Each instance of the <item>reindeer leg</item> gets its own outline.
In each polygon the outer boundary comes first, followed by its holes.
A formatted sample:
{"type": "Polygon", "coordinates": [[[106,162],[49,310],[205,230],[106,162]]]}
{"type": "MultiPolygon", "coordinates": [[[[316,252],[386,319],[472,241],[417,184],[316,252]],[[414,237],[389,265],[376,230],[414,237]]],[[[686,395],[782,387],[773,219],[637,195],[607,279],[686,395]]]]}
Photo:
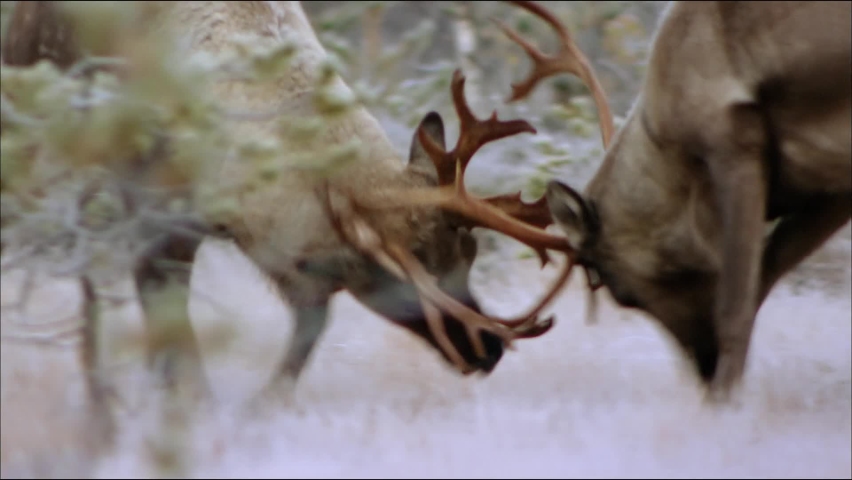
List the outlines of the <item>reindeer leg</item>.
{"type": "Polygon", "coordinates": [[[269,382],[256,397],[249,402],[249,412],[262,415],[266,415],[281,407],[296,408],[296,389],[299,377],[307,364],[315,346],[325,329],[328,315],[328,298],[309,306],[305,305],[295,306],[295,328],[287,347],[285,355],[269,382]]]}
{"type": "Polygon", "coordinates": [[[178,387],[186,384],[190,389],[187,393],[198,398],[209,398],[210,391],[200,358],[200,352],[188,317],[189,283],[192,265],[203,236],[189,232],[166,232],[161,238],[137,264],[134,273],[134,277],[147,323],[149,339],[148,351],[150,366],[154,368],[158,377],[166,382],[167,389],[174,391],[178,387]]]}
{"type": "Polygon", "coordinates": [[[289,386],[294,386],[307,363],[316,344],[326,327],[329,307],[329,299],[327,298],[310,305],[300,305],[295,308],[295,328],[287,347],[287,351],[273,378],[272,383],[285,384],[289,386]]]}
{"type": "MultiPolygon", "coordinates": [[[[258,395],[250,401],[249,410],[254,413],[263,415],[283,406],[295,408],[295,399],[296,387],[300,376],[308,362],[316,344],[326,327],[331,295],[335,292],[337,283],[332,279],[340,274],[329,272],[325,275],[284,275],[277,278],[279,294],[284,301],[290,305],[293,311],[295,324],[283,358],[268,383],[258,395]]],[[[320,270],[326,268],[336,271],[340,259],[333,257],[317,260],[327,265],[320,270]]]]}
{"type": "Polygon", "coordinates": [[[759,307],[779,279],[823,244],[852,217],[852,195],[843,194],[823,197],[813,202],[809,207],[782,220],[771,235],[764,252],[761,289],[758,301],[759,307]]]}
{"type": "Polygon", "coordinates": [[[709,168],[723,222],[723,248],[721,272],[718,282],[713,320],[720,349],[716,370],[709,385],[708,400],[723,403],[729,401],[735,387],[740,384],[744,373],[751,336],[757,310],[757,296],[759,292],[763,246],[766,197],[766,187],[763,156],[764,128],[760,113],[756,107],[749,105],[739,105],[728,110],[726,120],[735,133],[717,138],[734,140],[706,143],[718,146],[707,158],[709,168]]]}
{"type": "Polygon", "coordinates": [[[91,278],[85,275],[80,278],[80,283],[83,294],[83,308],[84,320],[82,344],[80,348],[81,362],[83,366],[88,396],[90,401],[90,410],[93,427],[88,433],[93,437],[92,445],[96,450],[99,445],[106,445],[114,439],[115,431],[115,421],[108,399],[113,387],[105,380],[99,343],[102,333],[102,320],[96,292],[91,278]]]}

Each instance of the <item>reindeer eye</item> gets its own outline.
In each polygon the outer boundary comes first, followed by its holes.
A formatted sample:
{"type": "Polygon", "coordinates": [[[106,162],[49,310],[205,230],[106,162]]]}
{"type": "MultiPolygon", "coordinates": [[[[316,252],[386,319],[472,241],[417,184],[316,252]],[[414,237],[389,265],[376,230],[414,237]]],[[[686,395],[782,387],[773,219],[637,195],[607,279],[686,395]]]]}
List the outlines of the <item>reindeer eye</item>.
{"type": "Polygon", "coordinates": [[[610,292],[615,300],[623,307],[628,308],[641,308],[641,304],[637,298],[631,293],[625,289],[616,286],[615,288],[610,287],[610,292]]]}

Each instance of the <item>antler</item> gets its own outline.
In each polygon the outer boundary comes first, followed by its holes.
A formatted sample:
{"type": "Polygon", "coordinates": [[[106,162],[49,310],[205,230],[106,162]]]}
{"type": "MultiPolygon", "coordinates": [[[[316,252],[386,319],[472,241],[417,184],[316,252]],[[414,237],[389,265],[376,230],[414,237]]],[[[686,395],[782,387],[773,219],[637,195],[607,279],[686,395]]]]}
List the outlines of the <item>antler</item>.
{"type": "MultiPolygon", "coordinates": [[[[438,175],[439,185],[449,185],[454,183],[458,178],[462,178],[469,162],[480,147],[490,142],[525,132],[536,133],[535,129],[525,120],[500,121],[495,110],[488,120],[479,120],[472,113],[464,95],[464,86],[466,79],[459,69],[455,69],[451,84],[451,93],[453,101],[460,122],[460,134],[455,147],[448,152],[434,142],[430,136],[422,129],[418,131],[419,138],[424,148],[434,162],[438,175]]],[[[463,182],[458,182],[457,187],[464,190],[463,182]]]]}
{"type": "Polygon", "coordinates": [[[510,38],[524,49],[533,61],[533,69],[525,80],[517,84],[512,84],[512,96],[506,101],[510,103],[528,96],[541,80],[560,73],[570,73],[580,78],[590,89],[597,107],[604,148],[608,147],[614,132],[612,114],[606,96],[588,59],[576,45],[567,29],[553,14],[537,4],[527,1],[508,1],[511,3],[543,19],[555,29],[559,38],[559,51],[553,56],[545,54],[524,39],[515,31],[498,19],[492,19],[504,32],[510,38]]]}

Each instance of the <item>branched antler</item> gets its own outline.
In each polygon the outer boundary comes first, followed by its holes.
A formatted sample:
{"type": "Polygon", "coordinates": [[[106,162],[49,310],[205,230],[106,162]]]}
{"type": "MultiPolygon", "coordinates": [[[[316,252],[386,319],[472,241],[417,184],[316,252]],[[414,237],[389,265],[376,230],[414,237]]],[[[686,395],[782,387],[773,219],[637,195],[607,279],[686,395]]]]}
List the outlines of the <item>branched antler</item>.
{"type": "Polygon", "coordinates": [[[604,147],[608,147],[614,133],[612,114],[604,91],[588,59],[576,45],[566,27],[550,12],[535,3],[527,1],[509,1],[509,2],[543,19],[555,29],[559,38],[559,51],[553,56],[543,53],[500,20],[492,19],[510,38],[524,49],[533,61],[533,69],[525,80],[512,86],[513,93],[507,101],[513,102],[528,96],[541,80],[560,73],[570,73],[580,78],[590,89],[597,106],[604,147]]]}
{"type": "MultiPolygon", "coordinates": [[[[543,53],[499,20],[494,19],[495,23],[514,41],[524,49],[533,61],[533,69],[524,81],[512,85],[512,94],[507,101],[512,102],[527,97],[542,79],[561,73],[568,73],[579,77],[591,91],[597,108],[603,143],[605,150],[609,147],[615,130],[611,111],[604,91],[588,59],[576,45],[567,29],[556,17],[553,13],[534,3],[527,1],[508,1],[513,4],[543,19],[555,29],[559,38],[559,51],[553,56],[543,53]]],[[[587,323],[593,323],[596,317],[596,301],[595,292],[602,285],[596,272],[587,268],[586,273],[589,309],[587,313],[587,323]]]]}
{"type": "Polygon", "coordinates": [[[472,113],[464,95],[465,77],[458,68],[454,72],[451,84],[451,92],[454,105],[459,119],[460,133],[455,147],[448,152],[434,142],[432,138],[422,129],[418,132],[419,139],[434,163],[438,173],[439,185],[450,185],[455,183],[459,189],[464,189],[462,178],[468,164],[478,149],[487,143],[521,133],[536,133],[535,129],[525,120],[500,121],[495,110],[488,120],[479,120],[472,113]]]}

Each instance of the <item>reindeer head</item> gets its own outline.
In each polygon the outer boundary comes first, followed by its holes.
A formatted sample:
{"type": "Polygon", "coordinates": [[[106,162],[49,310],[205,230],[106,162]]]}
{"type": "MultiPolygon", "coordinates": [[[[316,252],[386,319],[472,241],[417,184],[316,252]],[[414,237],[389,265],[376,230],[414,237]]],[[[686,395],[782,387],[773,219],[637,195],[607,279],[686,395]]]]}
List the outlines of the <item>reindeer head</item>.
{"type": "Polygon", "coordinates": [[[645,224],[639,215],[633,215],[621,208],[615,210],[599,208],[595,195],[583,195],[561,182],[551,181],[547,187],[546,197],[555,222],[566,235],[570,245],[577,251],[577,262],[588,270],[599,282],[592,287],[606,286],[614,299],[623,307],[639,309],[652,315],[669,331],[693,361],[702,379],[709,381],[714,376],[718,354],[718,347],[712,320],[717,273],[707,256],[701,254],[690,239],[671,231],[661,240],[647,232],[652,228],[661,233],[666,227],[645,224]],[[637,232],[637,223],[641,224],[643,232],[637,232]]]}
{"type": "MultiPolygon", "coordinates": [[[[462,323],[446,312],[440,312],[440,323],[446,332],[446,339],[439,340],[429,325],[427,308],[421,300],[416,285],[404,279],[406,274],[394,275],[395,266],[386,269],[382,263],[367,256],[358,255],[349,258],[349,267],[341,281],[359,301],[377,313],[421,337],[441,354],[451,365],[457,361],[440,343],[448,341],[464,363],[459,365],[461,373],[468,374],[478,371],[489,373],[503,356],[504,339],[486,330],[479,333],[484,355],[478,355],[462,323]]],[[[477,254],[477,243],[464,219],[458,215],[435,207],[426,207],[392,212],[384,211],[381,215],[405,215],[407,225],[416,226],[405,245],[410,254],[435,281],[438,288],[461,306],[477,314],[482,314],[479,304],[470,291],[468,284],[469,273],[477,254]]],[[[443,149],[445,145],[444,123],[439,113],[431,112],[423,118],[413,136],[409,152],[408,165],[400,182],[411,188],[429,188],[439,186],[439,173],[420,139],[421,134],[431,143],[443,149]]]]}

